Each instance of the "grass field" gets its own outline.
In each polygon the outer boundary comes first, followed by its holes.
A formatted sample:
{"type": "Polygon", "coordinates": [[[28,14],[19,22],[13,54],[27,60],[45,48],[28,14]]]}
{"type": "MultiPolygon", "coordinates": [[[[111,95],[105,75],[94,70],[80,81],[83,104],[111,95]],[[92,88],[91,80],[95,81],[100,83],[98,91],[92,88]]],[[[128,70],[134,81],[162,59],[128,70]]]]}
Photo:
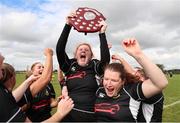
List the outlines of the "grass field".
{"type": "Polygon", "coordinates": [[[164,91],[165,98],[164,105],[163,120],[165,122],[180,122],[180,75],[175,75],[171,78],[168,77],[169,82],[168,86],[164,91]],[[175,103],[176,102],[178,103],[175,103]],[[170,105],[171,104],[173,105],[170,105]]]}
{"type": "MultiPolygon", "coordinates": [[[[164,91],[165,100],[164,103],[163,122],[180,122],[180,74],[178,75],[172,75],[174,76],[170,78],[168,77],[169,82],[168,86],[164,91]]],[[[60,95],[60,86],[57,80],[57,73],[54,73],[52,83],[56,93],[56,96],[60,95]]],[[[18,73],[16,77],[17,82],[16,87],[25,79],[25,75],[22,73],[18,73]]],[[[56,109],[55,109],[51,112],[53,113],[56,109]]]]}

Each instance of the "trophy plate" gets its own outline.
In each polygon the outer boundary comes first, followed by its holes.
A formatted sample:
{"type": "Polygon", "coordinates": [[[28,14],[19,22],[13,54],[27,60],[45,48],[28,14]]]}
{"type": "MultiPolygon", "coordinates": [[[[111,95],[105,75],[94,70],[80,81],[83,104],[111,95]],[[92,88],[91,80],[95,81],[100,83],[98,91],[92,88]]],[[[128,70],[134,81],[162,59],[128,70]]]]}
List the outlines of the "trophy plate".
{"type": "Polygon", "coordinates": [[[82,32],[89,33],[97,32],[102,28],[99,25],[100,21],[105,20],[107,19],[99,12],[95,9],[90,8],[86,7],[82,8],[78,8],[76,11],[76,13],[77,17],[74,17],[70,18],[70,23],[78,32],[82,32]]]}

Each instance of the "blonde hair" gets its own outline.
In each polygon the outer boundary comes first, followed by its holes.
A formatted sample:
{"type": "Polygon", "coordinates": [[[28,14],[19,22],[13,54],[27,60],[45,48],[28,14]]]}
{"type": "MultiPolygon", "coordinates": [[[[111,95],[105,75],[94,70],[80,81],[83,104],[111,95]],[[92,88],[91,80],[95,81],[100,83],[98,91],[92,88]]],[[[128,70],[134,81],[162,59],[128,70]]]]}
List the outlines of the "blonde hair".
{"type": "Polygon", "coordinates": [[[92,51],[92,49],[90,45],[91,44],[86,43],[83,43],[79,44],[76,48],[76,49],[74,53],[74,58],[76,55],[77,51],[80,46],[85,45],[89,47],[91,53],[91,57],[95,56],[94,55],[92,51]]]}
{"type": "Polygon", "coordinates": [[[32,73],[32,72],[34,68],[37,64],[42,64],[40,62],[36,62],[31,65],[31,69],[26,71],[25,79],[26,77],[26,79],[33,74],[32,73]]]}

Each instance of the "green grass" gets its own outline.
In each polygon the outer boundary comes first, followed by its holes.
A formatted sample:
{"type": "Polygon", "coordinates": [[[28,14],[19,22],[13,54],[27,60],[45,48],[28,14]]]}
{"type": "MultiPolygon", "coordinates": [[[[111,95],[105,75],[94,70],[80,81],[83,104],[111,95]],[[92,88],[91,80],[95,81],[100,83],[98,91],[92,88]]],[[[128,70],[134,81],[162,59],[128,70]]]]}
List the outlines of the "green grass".
{"type": "MultiPolygon", "coordinates": [[[[165,99],[164,104],[167,105],[168,105],[177,101],[180,101],[180,75],[175,75],[171,78],[168,77],[169,82],[168,86],[164,91],[165,99]]],[[[173,105],[166,108],[164,108],[163,117],[163,122],[176,122],[180,121],[180,103],[173,105]]]]}
{"type": "MultiPolygon", "coordinates": [[[[165,98],[164,105],[168,105],[172,103],[180,100],[180,74],[178,75],[173,75],[173,77],[171,78],[168,77],[169,82],[168,87],[164,90],[164,94],[165,98]]],[[[163,122],[179,122],[180,120],[180,103],[173,105],[168,107],[164,109],[163,114],[163,122]]],[[[54,73],[53,76],[52,83],[56,93],[56,96],[59,96],[61,93],[61,89],[58,81],[57,80],[57,73],[54,73]]],[[[15,88],[16,87],[25,79],[25,74],[21,73],[18,73],[16,77],[16,81],[17,81],[15,88]]],[[[52,110],[52,112],[53,114],[56,110],[56,108],[52,110]]]]}
{"type": "Polygon", "coordinates": [[[23,73],[16,73],[16,83],[14,88],[15,88],[21,84],[25,79],[25,74],[23,73]]]}
{"type": "MultiPolygon", "coordinates": [[[[51,83],[52,83],[53,86],[56,93],[56,96],[59,96],[61,93],[61,89],[59,83],[57,79],[57,73],[54,73],[52,79],[51,83]]],[[[21,84],[25,79],[25,73],[16,73],[16,84],[14,88],[15,88],[21,84]]]]}
{"type": "Polygon", "coordinates": [[[173,103],[175,101],[180,100],[180,75],[174,75],[172,78],[168,77],[169,83],[167,87],[164,91],[165,97],[166,95],[165,105],[168,104],[173,103]]]}

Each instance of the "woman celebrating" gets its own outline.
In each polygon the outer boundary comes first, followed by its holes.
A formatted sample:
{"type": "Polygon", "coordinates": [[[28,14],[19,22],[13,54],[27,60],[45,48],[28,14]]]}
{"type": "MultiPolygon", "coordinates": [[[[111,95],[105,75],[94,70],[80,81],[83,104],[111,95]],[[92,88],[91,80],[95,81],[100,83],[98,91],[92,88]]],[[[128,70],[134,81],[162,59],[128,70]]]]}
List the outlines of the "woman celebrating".
{"type": "MultiPolygon", "coordinates": [[[[29,118],[28,118],[18,105],[17,103],[21,98],[28,87],[31,85],[33,87],[29,90],[33,90],[32,92],[33,94],[32,95],[39,92],[43,87],[44,85],[44,83],[40,83],[41,81],[45,79],[47,75],[47,71],[43,71],[42,75],[39,77],[40,76],[34,77],[36,76],[32,75],[27,79],[16,89],[12,92],[16,82],[15,71],[13,67],[9,64],[5,63],[2,65],[3,61],[4,58],[0,55],[0,98],[1,98],[0,105],[0,111],[1,109],[0,117],[0,121],[3,122],[26,122],[24,121],[30,122],[29,118]],[[1,72],[2,73],[4,74],[1,75],[1,72]],[[39,83],[39,85],[36,84],[39,83]]],[[[57,112],[51,117],[48,119],[46,119],[46,121],[57,122],[61,120],[73,107],[73,101],[68,97],[64,98],[58,103],[58,105],[57,112]]],[[[51,68],[52,64],[52,52],[45,52],[46,57],[47,55],[45,67],[44,69],[48,69],[51,68]]],[[[49,51],[47,48],[46,51],[48,50],[49,51]]]]}
{"type": "Polygon", "coordinates": [[[96,59],[92,59],[93,55],[90,44],[84,43],[80,44],[76,49],[74,58],[70,59],[69,58],[65,51],[65,49],[68,37],[71,29],[71,24],[70,26],[69,21],[70,17],[75,17],[76,15],[75,13],[71,13],[66,19],[66,24],[64,28],[58,41],[56,49],[57,57],[60,67],[60,68],[65,74],[65,79],[64,86],[62,91],[68,93],[68,94],[73,100],[75,105],[72,111],[65,117],[63,121],[70,121],[68,122],[75,121],[90,121],[97,121],[95,120],[94,111],[94,106],[95,100],[96,98],[95,93],[98,87],[98,85],[95,77],[96,73],[99,76],[103,74],[103,68],[110,60],[110,56],[106,39],[105,32],[107,25],[104,21],[100,22],[99,26],[102,26],[99,34],[101,51],[101,59],[100,61],[96,59]],[[68,90],[64,91],[64,89],[68,90]]]}
{"type": "Polygon", "coordinates": [[[123,41],[122,45],[125,51],[130,55],[135,58],[138,63],[142,66],[145,72],[149,79],[144,80],[144,82],[135,82],[138,81],[136,77],[126,72],[123,65],[119,63],[112,63],[106,66],[104,73],[103,83],[103,87],[98,89],[97,94],[97,98],[95,108],[96,115],[97,117],[97,121],[101,121],[101,122],[105,121],[118,122],[133,122],[137,121],[137,116],[141,101],[145,100],[159,93],[167,86],[168,82],[165,76],[161,70],[154,64],[150,61],[146,55],[142,52],[138,43],[137,40],[133,39],[129,39],[123,41]]]}

